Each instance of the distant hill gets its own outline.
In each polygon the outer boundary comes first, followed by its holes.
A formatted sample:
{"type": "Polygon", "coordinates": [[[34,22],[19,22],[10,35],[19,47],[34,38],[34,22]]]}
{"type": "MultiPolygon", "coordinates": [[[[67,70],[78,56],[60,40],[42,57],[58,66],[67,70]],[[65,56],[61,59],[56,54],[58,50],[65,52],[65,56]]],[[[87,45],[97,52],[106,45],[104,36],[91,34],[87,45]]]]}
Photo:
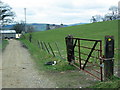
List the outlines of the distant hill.
{"type": "MultiPolygon", "coordinates": [[[[43,31],[47,30],[47,26],[48,24],[36,23],[29,23],[26,25],[30,25],[34,27],[34,31],[36,32],[39,31],[43,31]]],[[[74,26],[78,25],[87,24],[89,23],[75,23],[77,24],[64,25],[62,27],[74,26]]],[[[13,25],[7,25],[2,28],[4,29],[10,29],[16,24],[11,24],[13,25]]],[[[49,24],[50,26],[55,25],[53,24],[49,24]]],[[[55,24],[56,26],[60,26],[56,24],[55,24]]]]}
{"type": "Polygon", "coordinates": [[[31,24],[27,24],[33,26],[35,31],[45,31],[46,29],[46,25],[48,24],[41,24],[37,23],[33,23],[31,24]]]}
{"type": "MultiPolygon", "coordinates": [[[[34,31],[36,32],[39,31],[43,31],[47,30],[47,25],[49,24],[36,23],[30,23],[26,25],[30,25],[34,27],[34,31]]],[[[5,29],[8,30],[6,29],[11,29],[15,24],[11,25],[7,25],[2,28],[5,29]]],[[[69,25],[63,25],[63,27],[67,27],[69,25]]],[[[52,25],[54,24],[50,24],[48,25],[52,25]]],[[[57,26],[58,26],[58,25],[57,24],[57,26]]]]}
{"type": "Polygon", "coordinates": [[[74,24],[67,25],[69,26],[73,26],[85,24],[90,24],[88,23],[78,23],[74,24]]]}
{"type": "MultiPolygon", "coordinates": [[[[33,23],[31,23],[26,25],[30,25],[33,26],[35,31],[45,31],[46,29],[46,24],[33,23]]],[[[11,25],[7,25],[2,28],[4,29],[11,29],[15,24],[11,25]]]]}
{"type": "Polygon", "coordinates": [[[11,25],[7,25],[2,28],[5,29],[8,30],[6,29],[11,29],[14,25],[15,24],[11,25]]]}

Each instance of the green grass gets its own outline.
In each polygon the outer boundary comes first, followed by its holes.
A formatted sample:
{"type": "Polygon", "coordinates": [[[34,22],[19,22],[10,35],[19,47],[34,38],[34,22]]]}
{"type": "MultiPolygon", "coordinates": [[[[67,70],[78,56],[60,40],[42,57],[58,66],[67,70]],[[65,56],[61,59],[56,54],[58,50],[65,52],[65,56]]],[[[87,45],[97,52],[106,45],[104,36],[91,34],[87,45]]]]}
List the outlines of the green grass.
{"type": "MultiPolygon", "coordinates": [[[[57,42],[61,51],[65,51],[63,52],[61,52],[63,56],[66,56],[66,50],[65,37],[69,34],[73,35],[74,37],[81,38],[94,39],[98,40],[102,40],[103,42],[103,50],[104,48],[104,36],[107,35],[113,35],[115,39],[115,48],[118,48],[118,20],[113,20],[115,21],[111,21],[101,22],[89,24],[81,25],[67,27],[51,30],[39,32],[36,32],[32,33],[33,40],[31,40],[35,43],[37,43],[36,41],[40,40],[38,41],[50,42],[55,50],[56,52],[56,47],[54,46],[54,42],[57,42]]],[[[88,42],[83,42],[81,43],[85,46],[89,46],[92,47],[93,43],[93,42],[88,44],[88,42]]],[[[117,59],[118,55],[116,53],[115,55],[116,61],[117,63],[117,59]]],[[[29,34],[28,35],[27,33],[26,38],[28,38],[29,34]]],[[[88,52],[90,51],[83,50],[83,51],[88,52]]],[[[115,54],[117,51],[116,49],[115,54]]],[[[103,52],[104,54],[104,51],[103,52]]]]}
{"type": "Polygon", "coordinates": [[[67,63],[66,61],[62,59],[62,60],[58,58],[53,57],[53,56],[48,54],[44,51],[40,49],[35,45],[34,44],[29,42],[28,40],[20,39],[28,48],[28,49],[30,52],[32,56],[37,64],[37,68],[41,70],[48,71],[63,71],[75,69],[75,67],[68,65],[68,61],[67,63]],[[44,64],[49,61],[54,61],[54,60],[60,63],[56,64],[58,65],[54,65],[50,66],[44,64]]]}
{"type": "MultiPolygon", "coordinates": [[[[104,40],[104,36],[107,35],[114,35],[115,37],[116,43],[118,39],[118,21],[108,21],[106,22],[102,22],[89,24],[83,25],[74,26],[62,28],[52,30],[40,32],[37,32],[33,33],[33,38],[37,40],[40,40],[48,42],[56,42],[54,41],[60,42],[63,47],[65,42],[64,39],[68,34],[72,34],[75,37],[81,38],[94,39],[99,39],[104,40]]],[[[117,46],[117,43],[116,44],[117,46]]]]}
{"type": "MultiPolygon", "coordinates": [[[[43,41],[47,43],[49,42],[51,45],[54,51],[57,51],[55,44],[56,41],[58,45],[62,55],[65,57],[66,57],[66,50],[65,37],[69,34],[73,35],[75,37],[79,38],[83,38],[92,39],[101,40],[103,41],[102,46],[103,44],[103,50],[104,48],[104,36],[107,35],[113,35],[115,39],[115,48],[118,48],[118,20],[115,20],[113,21],[100,22],[96,23],[81,25],[73,26],[61,28],[56,29],[52,30],[44,31],[40,32],[36,32],[32,33],[32,42],[35,46],[39,45],[37,43],[37,41],[43,41]]],[[[93,43],[93,42],[90,43],[86,42],[82,42],[83,45],[92,47],[93,43]]],[[[118,52],[116,49],[115,54],[115,63],[119,62],[117,61],[118,57],[118,53],[116,52],[118,52]]],[[[81,51],[88,53],[90,52],[90,50],[86,50],[84,49],[81,51]]],[[[29,35],[30,34],[26,34],[25,36],[28,40],[29,35]]],[[[34,53],[34,49],[33,51],[30,52],[34,53]]],[[[58,53],[57,54],[56,52],[57,56],[59,56],[58,53]]],[[[95,55],[95,52],[92,54],[95,55]]],[[[85,56],[84,58],[86,58],[85,56]]],[[[92,61],[91,59],[90,61],[92,61]]]]}
{"type": "Polygon", "coordinates": [[[113,77],[112,79],[106,82],[100,82],[93,86],[87,87],[90,88],[120,88],[120,78],[116,77],[113,77]]]}
{"type": "Polygon", "coordinates": [[[8,41],[6,40],[2,40],[2,43],[0,43],[0,50],[4,50],[8,43],[8,41]]]}
{"type": "Polygon", "coordinates": [[[65,49],[65,39],[64,41],[65,37],[69,34],[71,34],[75,37],[81,38],[94,39],[98,39],[103,40],[103,44],[104,42],[104,36],[107,35],[114,35],[116,43],[115,44],[116,48],[118,44],[118,21],[108,21],[106,22],[102,22],[89,24],[83,25],[73,26],[62,28],[51,30],[40,32],[36,32],[32,34],[34,40],[38,40],[48,42],[59,42],[61,47],[64,49],[65,49]]]}
{"type": "Polygon", "coordinates": [[[2,41],[1,39],[0,46],[0,51],[2,48],[2,41]]]}

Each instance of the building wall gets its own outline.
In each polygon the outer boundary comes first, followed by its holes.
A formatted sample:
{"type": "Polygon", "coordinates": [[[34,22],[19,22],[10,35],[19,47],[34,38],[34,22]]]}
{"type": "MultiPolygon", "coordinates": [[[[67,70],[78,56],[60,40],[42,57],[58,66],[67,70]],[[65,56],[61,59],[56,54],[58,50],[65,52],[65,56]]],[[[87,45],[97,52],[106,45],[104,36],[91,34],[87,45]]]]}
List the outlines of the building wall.
{"type": "Polygon", "coordinates": [[[2,36],[3,39],[8,38],[16,38],[16,33],[3,33],[2,36]]]}

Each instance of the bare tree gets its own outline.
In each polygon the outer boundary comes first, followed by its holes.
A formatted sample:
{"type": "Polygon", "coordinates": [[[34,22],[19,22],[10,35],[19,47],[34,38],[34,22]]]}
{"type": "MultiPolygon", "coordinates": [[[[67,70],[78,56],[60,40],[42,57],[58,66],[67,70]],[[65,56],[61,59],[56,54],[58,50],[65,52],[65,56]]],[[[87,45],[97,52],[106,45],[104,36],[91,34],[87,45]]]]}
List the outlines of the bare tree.
{"type": "Polygon", "coordinates": [[[27,25],[27,29],[28,33],[32,33],[34,31],[34,27],[31,25],[27,25]]]}
{"type": "Polygon", "coordinates": [[[95,23],[93,22],[100,22],[102,20],[102,16],[100,15],[94,15],[96,16],[92,16],[91,21],[91,22],[95,23]]]}
{"type": "Polygon", "coordinates": [[[0,22],[2,26],[8,24],[12,22],[15,16],[15,14],[12,10],[12,8],[8,5],[0,1],[0,22]]]}
{"type": "Polygon", "coordinates": [[[20,33],[25,30],[24,25],[25,27],[25,24],[22,20],[20,23],[16,23],[11,29],[17,30],[16,31],[16,33],[20,33]]]}
{"type": "MultiPolygon", "coordinates": [[[[16,23],[11,29],[17,30],[16,31],[16,33],[20,33],[25,32],[25,27],[24,29],[25,25],[25,22],[23,21],[19,22],[21,23],[16,23]]],[[[32,33],[34,31],[34,27],[31,25],[26,25],[26,29],[28,33],[32,33]]]]}
{"type": "Polygon", "coordinates": [[[96,18],[97,22],[100,22],[102,20],[102,16],[100,15],[95,15],[94,17],[96,18]]]}
{"type": "Polygon", "coordinates": [[[94,22],[98,22],[97,21],[96,19],[93,15],[92,18],[89,20],[94,23],[94,22]]]}
{"type": "Polygon", "coordinates": [[[104,21],[115,20],[120,19],[120,7],[115,6],[111,6],[109,9],[110,12],[104,15],[103,17],[99,15],[92,16],[91,20],[90,18],[91,22],[97,22],[104,21]]]}
{"type": "Polygon", "coordinates": [[[112,6],[108,9],[113,12],[112,13],[113,16],[118,13],[118,7],[116,6],[112,6]]]}
{"type": "Polygon", "coordinates": [[[112,20],[113,20],[117,19],[119,15],[118,14],[118,7],[116,6],[112,6],[108,9],[112,12],[112,20]]]}
{"type": "Polygon", "coordinates": [[[111,13],[107,13],[106,15],[105,13],[104,20],[105,21],[113,20],[113,15],[111,13]]]}

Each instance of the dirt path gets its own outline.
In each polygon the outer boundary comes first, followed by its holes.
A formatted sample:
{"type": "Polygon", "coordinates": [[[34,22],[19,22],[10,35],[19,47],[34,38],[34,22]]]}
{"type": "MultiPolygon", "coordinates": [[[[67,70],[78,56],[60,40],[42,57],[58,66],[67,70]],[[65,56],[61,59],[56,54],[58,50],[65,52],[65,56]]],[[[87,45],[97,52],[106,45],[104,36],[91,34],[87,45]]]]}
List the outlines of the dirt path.
{"type": "MultiPolygon", "coordinates": [[[[9,40],[9,45],[8,45],[3,53],[2,58],[2,87],[5,88],[54,88],[56,87],[55,83],[52,83],[52,82],[49,78],[44,76],[43,74],[39,72],[38,74],[38,72],[34,65],[35,65],[35,64],[31,58],[29,52],[24,48],[22,46],[20,42],[16,40],[9,40]]],[[[1,70],[1,66],[0,68],[1,70]]]]}

